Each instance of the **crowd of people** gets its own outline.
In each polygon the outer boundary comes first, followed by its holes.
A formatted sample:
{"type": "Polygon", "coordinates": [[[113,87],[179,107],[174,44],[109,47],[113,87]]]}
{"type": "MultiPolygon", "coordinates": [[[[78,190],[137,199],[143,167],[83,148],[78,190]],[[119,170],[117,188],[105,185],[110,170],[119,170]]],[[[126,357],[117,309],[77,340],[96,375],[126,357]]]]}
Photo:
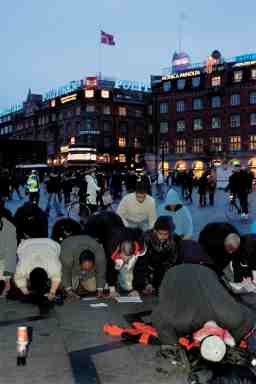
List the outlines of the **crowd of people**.
{"type": "MultiPolygon", "coordinates": [[[[47,209],[43,211],[38,205],[40,181],[36,172],[32,172],[26,181],[30,200],[16,210],[14,217],[5,207],[7,195],[2,192],[0,208],[0,294],[6,294],[7,299],[34,303],[47,313],[55,305],[78,300],[84,296],[92,294],[106,299],[118,296],[158,295],[159,303],[152,315],[152,322],[158,331],[160,341],[164,346],[170,345],[180,351],[179,338],[186,335],[192,335],[210,320],[229,331],[238,346],[241,339],[247,339],[249,351],[256,351],[255,321],[256,297],[256,237],[252,235],[242,235],[230,223],[208,223],[202,230],[197,241],[193,241],[193,222],[190,212],[176,190],[171,187],[164,200],[164,215],[158,217],[155,198],[151,196],[152,191],[150,179],[147,174],[142,175],[139,182],[132,172],[128,175],[127,194],[122,198],[122,180],[115,172],[109,180],[102,176],[96,178],[95,168],[85,172],[57,174],[53,171],[45,181],[48,193],[47,209]],[[87,199],[92,214],[82,223],[67,217],[58,218],[48,238],[48,214],[53,199],[58,214],[58,203],[62,191],[66,203],[70,202],[73,185],[78,186],[80,199],[87,199]],[[120,201],[116,211],[97,211],[104,194],[109,188],[120,201]],[[255,287],[255,291],[248,289],[248,283],[255,287]],[[103,192],[100,199],[99,191],[103,192]]],[[[239,198],[242,214],[246,211],[245,194],[250,192],[250,184],[243,169],[235,169],[227,188],[239,198]]],[[[192,199],[191,184],[192,174],[188,172],[184,190],[188,199],[192,199]]],[[[216,180],[210,171],[201,177],[206,179],[209,185],[216,187],[216,180]]],[[[201,194],[203,181],[199,179],[198,187],[201,194]]],[[[158,191],[159,198],[163,199],[161,187],[158,191]]],[[[215,351],[215,344],[210,347],[215,351]]]]}

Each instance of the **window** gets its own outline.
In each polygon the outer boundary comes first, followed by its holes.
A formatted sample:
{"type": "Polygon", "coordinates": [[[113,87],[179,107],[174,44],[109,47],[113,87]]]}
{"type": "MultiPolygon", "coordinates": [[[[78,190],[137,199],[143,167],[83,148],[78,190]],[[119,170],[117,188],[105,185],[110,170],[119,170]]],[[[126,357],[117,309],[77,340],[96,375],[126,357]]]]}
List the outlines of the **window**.
{"type": "Polygon", "coordinates": [[[214,151],[218,152],[222,152],[222,138],[220,137],[210,137],[210,144],[214,151]]]}
{"type": "Polygon", "coordinates": [[[135,137],[134,140],[134,148],[137,149],[141,147],[141,143],[139,138],[137,137],[135,137]]]}
{"type": "Polygon", "coordinates": [[[177,89],[182,90],[184,89],[186,84],[186,80],[184,79],[179,79],[177,82],[177,89]]]}
{"type": "Polygon", "coordinates": [[[231,115],[230,118],[230,127],[232,128],[236,128],[240,127],[240,115],[236,114],[238,115],[231,115]]]}
{"type": "Polygon", "coordinates": [[[57,114],[53,113],[51,115],[52,122],[55,122],[56,120],[56,115],[57,114]]]}
{"type": "Polygon", "coordinates": [[[152,115],[153,110],[153,106],[151,105],[149,105],[148,108],[148,114],[151,115],[152,115]]]}
{"type": "Polygon", "coordinates": [[[88,98],[93,98],[94,96],[94,90],[85,90],[85,97],[88,98]]]}
{"type": "Polygon", "coordinates": [[[184,132],[186,127],[186,125],[185,120],[178,120],[176,124],[176,131],[179,132],[184,132]]]}
{"type": "Polygon", "coordinates": [[[141,110],[135,110],[135,116],[138,117],[143,117],[143,111],[141,110]]]}
{"type": "Polygon", "coordinates": [[[235,71],[234,74],[234,82],[241,82],[243,77],[243,71],[235,71]]]}
{"type": "MultiPolygon", "coordinates": [[[[63,113],[61,111],[59,114],[59,120],[62,120],[63,118],[63,113]]],[[[40,125],[40,121],[39,119],[39,123],[40,125]]]]}
{"type": "Polygon", "coordinates": [[[86,112],[92,113],[90,112],[95,112],[95,105],[93,104],[87,104],[86,107],[86,112]]]}
{"type": "Polygon", "coordinates": [[[180,139],[176,141],[176,153],[185,153],[186,151],[186,143],[185,139],[180,139]]]}
{"type": "Polygon", "coordinates": [[[169,125],[167,121],[164,121],[160,122],[160,133],[168,133],[169,125]]]}
{"type": "Polygon", "coordinates": [[[256,135],[250,135],[249,138],[249,150],[251,151],[255,151],[256,149],[256,135]]]}
{"type": "Polygon", "coordinates": [[[211,128],[213,129],[217,129],[221,128],[221,118],[219,117],[212,117],[211,124],[211,128]]]}
{"type": "Polygon", "coordinates": [[[127,124],[125,123],[120,123],[119,128],[119,132],[126,135],[127,133],[127,124]]]}
{"type": "Polygon", "coordinates": [[[241,137],[239,136],[231,136],[230,139],[229,148],[231,152],[240,151],[241,149],[241,137]]]}
{"type": "Polygon", "coordinates": [[[110,136],[105,136],[103,140],[104,144],[105,149],[106,148],[110,148],[112,145],[112,137],[110,136]]]}
{"type": "Polygon", "coordinates": [[[110,115],[111,113],[111,109],[110,105],[104,105],[103,108],[103,114],[106,115],[110,115]]]}
{"type": "Polygon", "coordinates": [[[255,68],[251,70],[251,75],[252,79],[256,79],[256,68],[255,68]]]}
{"type": "Polygon", "coordinates": [[[213,76],[211,80],[212,87],[216,87],[221,85],[221,77],[219,76],[213,76]]]}
{"type": "Polygon", "coordinates": [[[203,100],[200,98],[197,98],[193,99],[193,109],[196,110],[201,110],[203,107],[203,100]]]}
{"type": "Polygon", "coordinates": [[[163,85],[163,91],[165,92],[169,92],[171,89],[171,81],[166,81],[168,82],[164,82],[163,85]]]}
{"type": "Polygon", "coordinates": [[[120,107],[119,106],[118,111],[119,116],[126,116],[127,114],[127,108],[125,107],[120,107]]]}
{"type": "Polygon", "coordinates": [[[177,100],[176,107],[176,111],[179,112],[184,112],[185,110],[185,104],[184,100],[179,100],[178,102],[177,100]]]}
{"type": "Polygon", "coordinates": [[[251,92],[249,96],[249,100],[250,104],[256,104],[256,92],[251,92]]]}
{"type": "Polygon", "coordinates": [[[161,142],[160,147],[161,153],[163,153],[167,155],[168,153],[169,155],[169,143],[167,142],[161,142]]]}
{"type": "Polygon", "coordinates": [[[203,128],[203,122],[201,118],[196,118],[198,119],[194,119],[193,122],[193,130],[202,130],[203,128]]]}
{"type": "Polygon", "coordinates": [[[160,113],[165,114],[163,113],[168,113],[168,103],[160,103],[160,113]]]}
{"type": "Polygon", "coordinates": [[[126,161],[126,155],[124,154],[119,154],[119,162],[121,163],[125,163],[126,161]]]}
{"type": "Polygon", "coordinates": [[[250,116],[250,124],[251,126],[255,126],[256,124],[256,113],[251,113],[250,116]]]}
{"type": "Polygon", "coordinates": [[[126,146],[126,138],[124,137],[119,137],[118,143],[119,147],[123,147],[122,148],[126,146]]]}
{"type": "Polygon", "coordinates": [[[194,138],[193,141],[192,152],[197,153],[203,152],[204,148],[204,143],[203,138],[194,138]]]}
{"type": "Polygon", "coordinates": [[[107,121],[104,121],[103,124],[103,129],[104,133],[112,133],[112,126],[111,122],[107,121]]]}
{"type": "Polygon", "coordinates": [[[195,88],[199,87],[200,85],[200,79],[201,81],[200,77],[194,77],[196,78],[192,78],[192,87],[195,88]]]}
{"type": "Polygon", "coordinates": [[[109,91],[107,90],[102,90],[101,93],[101,97],[106,99],[109,98],[109,91]]]}
{"type": "Polygon", "coordinates": [[[92,120],[90,119],[86,119],[85,122],[85,130],[89,131],[94,129],[94,124],[92,120]]]}
{"type": "Polygon", "coordinates": [[[230,101],[230,105],[233,106],[240,105],[240,95],[238,94],[233,94],[232,96],[231,94],[230,101]]]}
{"type": "Polygon", "coordinates": [[[75,112],[76,116],[79,116],[81,113],[81,108],[79,105],[77,108],[76,106],[75,112]]]}

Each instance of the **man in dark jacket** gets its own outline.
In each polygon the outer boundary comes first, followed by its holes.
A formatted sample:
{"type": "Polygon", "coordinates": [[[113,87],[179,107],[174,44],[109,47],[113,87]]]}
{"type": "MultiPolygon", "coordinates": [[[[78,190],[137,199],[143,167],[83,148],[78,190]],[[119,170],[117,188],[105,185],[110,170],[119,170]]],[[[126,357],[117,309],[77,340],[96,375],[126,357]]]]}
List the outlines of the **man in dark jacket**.
{"type": "Polygon", "coordinates": [[[151,293],[154,291],[158,293],[163,278],[168,269],[176,265],[186,263],[207,265],[214,268],[213,262],[206,254],[199,244],[192,240],[183,240],[178,236],[174,234],[175,227],[171,217],[167,216],[160,216],[155,223],[153,230],[146,232],[145,239],[147,250],[145,257],[146,267],[146,293],[151,293]]]}
{"type": "Polygon", "coordinates": [[[62,271],[63,275],[62,282],[64,288],[69,298],[77,299],[78,295],[81,291],[81,287],[90,286],[89,292],[97,291],[98,296],[102,296],[106,281],[106,256],[103,247],[94,239],[85,235],[79,235],[77,236],[71,236],[62,241],[61,246],[61,253],[60,258],[62,266],[62,271]],[[87,281],[87,286],[84,282],[87,281]]]}

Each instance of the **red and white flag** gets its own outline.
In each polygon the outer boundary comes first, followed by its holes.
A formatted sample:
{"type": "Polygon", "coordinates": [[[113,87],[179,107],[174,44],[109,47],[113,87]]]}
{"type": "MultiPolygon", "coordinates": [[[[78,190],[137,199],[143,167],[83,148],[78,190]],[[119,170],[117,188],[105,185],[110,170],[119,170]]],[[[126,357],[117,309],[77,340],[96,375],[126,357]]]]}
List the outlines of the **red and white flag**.
{"type": "Polygon", "coordinates": [[[108,34],[103,31],[101,31],[101,44],[111,45],[114,46],[115,44],[114,35],[108,34]]]}

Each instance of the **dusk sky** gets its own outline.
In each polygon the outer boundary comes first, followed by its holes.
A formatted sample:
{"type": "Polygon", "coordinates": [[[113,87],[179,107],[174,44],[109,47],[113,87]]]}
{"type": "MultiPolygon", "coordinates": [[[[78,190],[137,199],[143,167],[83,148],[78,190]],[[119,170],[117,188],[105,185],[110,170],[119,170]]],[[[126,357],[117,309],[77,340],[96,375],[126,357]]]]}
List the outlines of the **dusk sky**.
{"type": "Polygon", "coordinates": [[[30,87],[34,93],[42,93],[48,90],[65,84],[72,80],[78,80],[99,71],[99,25],[106,32],[114,34],[117,46],[102,46],[102,69],[103,75],[124,79],[149,81],[150,74],[161,74],[162,68],[170,65],[173,52],[178,49],[178,27],[181,14],[184,14],[184,35],[182,49],[189,53],[193,62],[203,61],[215,49],[219,49],[223,55],[227,57],[256,51],[255,42],[255,24],[256,4],[255,0],[246,0],[241,3],[229,0],[197,0],[193,2],[188,0],[76,0],[2,0],[0,29],[1,47],[0,75],[1,77],[0,110],[24,100],[30,87]]]}

